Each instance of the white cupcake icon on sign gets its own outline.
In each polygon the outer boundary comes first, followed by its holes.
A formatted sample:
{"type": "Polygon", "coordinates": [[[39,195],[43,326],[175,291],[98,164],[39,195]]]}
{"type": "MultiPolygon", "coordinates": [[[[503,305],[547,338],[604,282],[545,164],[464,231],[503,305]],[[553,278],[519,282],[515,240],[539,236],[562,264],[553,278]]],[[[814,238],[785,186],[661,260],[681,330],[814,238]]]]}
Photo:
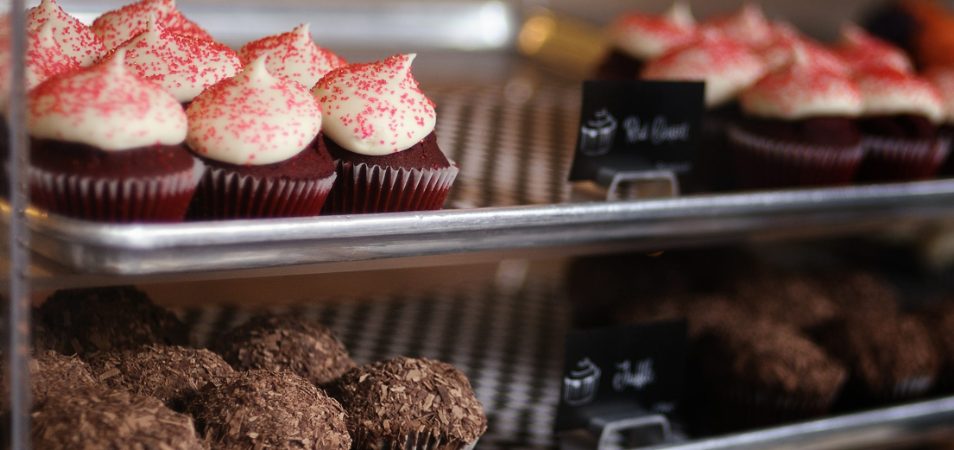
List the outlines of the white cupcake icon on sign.
{"type": "Polygon", "coordinates": [[[576,368],[563,378],[563,397],[565,402],[570,405],[575,406],[583,405],[592,402],[597,393],[601,374],[601,370],[588,358],[584,358],[577,363],[576,368]]]}
{"type": "Polygon", "coordinates": [[[581,126],[580,139],[580,149],[583,154],[590,156],[598,156],[608,153],[612,148],[617,128],[617,121],[605,108],[597,111],[591,119],[581,126]]]}

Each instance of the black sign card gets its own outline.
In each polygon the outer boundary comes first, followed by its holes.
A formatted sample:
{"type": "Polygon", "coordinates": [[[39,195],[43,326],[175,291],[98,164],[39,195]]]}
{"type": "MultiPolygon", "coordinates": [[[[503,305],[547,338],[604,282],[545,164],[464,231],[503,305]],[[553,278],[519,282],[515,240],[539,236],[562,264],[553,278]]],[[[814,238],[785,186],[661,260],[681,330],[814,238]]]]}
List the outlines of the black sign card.
{"type": "Polygon", "coordinates": [[[561,394],[555,430],[562,431],[586,428],[594,416],[606,411],[618,412],[627,409],[637,412],[670,413],[675,410],[682,396],[687,342],[686,321],[673,321],[572,331],[566,337],[561,394]]]}
{"type": "Polygon", "coordinates": [[[601,168],[610,167],[617,171],[670,170],[677,174],[688,172],[699,141],[704,104],[704,83],[637,80],[611,81],[584,81],[580,126],[574,159],[570,174],[570,181],[595,180],[601,168]]]}

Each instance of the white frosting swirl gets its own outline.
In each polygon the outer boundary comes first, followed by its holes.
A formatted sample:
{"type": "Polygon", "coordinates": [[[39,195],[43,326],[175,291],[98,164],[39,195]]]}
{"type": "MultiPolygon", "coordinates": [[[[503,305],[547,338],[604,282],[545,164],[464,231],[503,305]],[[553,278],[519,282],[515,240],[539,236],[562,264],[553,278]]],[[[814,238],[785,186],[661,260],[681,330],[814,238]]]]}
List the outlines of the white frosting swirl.
{"type": "Polygon", "coordinates": [[[34,137],[86,144],[107,151],[119,151],[157,145],[177,145],[184,141],[187,129],[186,116],[180,104],[161,87],[128,72],[124,64],[124,53],[121,49],[111,58],[80,71],[52,78],[41,84],[28,94],[27,122],[30,135],[34,137]]]}
{"type": "Polygon", "coordinates": [[[145,31],[149,20],[157,20],[165,28],[179,35],[202,40],[212,40],[207,32],[184,16],[176,9],[175,0],[142,0],[105,13],[94,21],[91,27],[92,31],[102,40],[108,50],[117,48],[128,40],[145,31]]]}
{"type": "Polygon", "coordinates": [[[704,81],[706,85],[705,92],[706,107],[717,107],[735,98],[740,92],[754,83],[764,74],[765,65],[759,57],[745,46],[730,39],[714,34],[710,34],[688,46],[676,49],[649,63],[644,69],[642,77],[646,79],[685,81],[704,81]]]}
{"type": "Polygon", "coordinates": [[[154,20],[150,20],[146,31],[131,39],[119,48],[126,50],[126,65],[135,73],[145,78],[159,83],[183,103],[190,101],[202,91],[222,79],[233,76],[241,69],[241,63],[234,51],[213,41],[194,39],[177,35],[166,30],[154,20]]]}
{"type": "Polygon", "coordinates": [[[265,165],[287,160],[298,154],[312,143],[321,128],[322,118],[320,107],[308,90],[296,82],[283,78],[274,77],[267,71],[264,56],[250,63],[235,77],[223,80],[196,97],[187,110],[189,125],[187,142],[192,149],[202,156],[218,161],[239,165],[265,165]]]}
{"type": "Polygon", "coordinates": [[[932,83],[940,94],[944,110],[944,122],[948,124],[954,124],[954,68],[946,67],[937,67],[929,70],[925,73],[925,77],[932,83]]]}
{"type": "Polygon", "coordinates": [[[261,56],[266,56],[266,67],[273,75],[289,78],[310,89],[319,79],[331,70],[345,65],[347,61],[329,50],[321,48],[312,40],[308,24],[302,24],[290,32],[263,38],[246,44],[239,50],[239,56],[243,64],[247,64],[261,56]]]}
{"type": "Polygon", "coordinates": [[[734,14],[714,19],[705,24],[704,27],[716,30],[729,38],[748,45],[753,48],[759,49],[771,43],[773,35],[773,26],[765,16],[760,6],[755,3],[747,2],[740,11],[734,14]]]}
{"type": "Polygon", "coordinates": [[[888,68],[870,69],[856,78],[864,101],[863,115],[895,115],[902,114],[921,115],[936,123],[940,122],[944,115],[940,95],[934,87],[928,81],[914,75],[888,68]]]}
{"type": "Polygon", "coordinates": [[[888,68],[909,73],[913,70],[913,66],[907,55],[900,49],[869,34],[857,26],[846,23],[841,30],[841,41],[834,51],[848,64],[852,71],[858,72],[870,68],[888,68]]]}
{"type": "Polygon", "coordinates": [[[94,34],[90,28],[75,18],[66,13],[54,0],[42,0],[39,5],[27,11],[27,30],[34,33],[38,32],[42,26],[51,26],[54,39],[62,49],[63,53],[75,59],[84,67],[89,66],[103,57],[106,52],[103,42],[94,34]]]}
{"type": "Polygon", "coordinates": [[[743,110],[748,114],[756,116],[779,119],[792,120],[823,116],[856,117],[860,115],[863,107],[863,100],[855,82],[845,74],[812,64],[808,61],[797,60],[790,65],[766,76],[742,94],[741,103],[743,110]]]}
{"type": "Polygon", "coordinates": [[[28,91],[52,76],[78,69],[80,64],[75,58],[65,52],[62,46],[57,41],[53,32],[55,25],[48,22],[29,35],[26,53],[26,68],[25,73],[28,91]]]}
{"type": "Polygon", "coordinates": [[[353,64],[334,70],[319,81],[311,92],[319,100],[324,114],[324,133],[342,147],[353,152],[366,155],[384,155],[405,150],[415,145],[434,130],[436,122],[436,114],[433,103],[424,95],[411,73],[411,64],[416,54],[405,55],[399,54],[375,63],[353,64]]]}
{"type": "Polygon", "coordinates": [[[681,1],[675,1],[668,12],[660,16],[654,16],[641,13],[634,13],[626,14],[618,18],[609,29],[609,37],[616,47],[634,58],[641,60],[649,60],[659,56],[673,48],[690,42],[695,36],[695,21],[687,4],[681,1]]]}

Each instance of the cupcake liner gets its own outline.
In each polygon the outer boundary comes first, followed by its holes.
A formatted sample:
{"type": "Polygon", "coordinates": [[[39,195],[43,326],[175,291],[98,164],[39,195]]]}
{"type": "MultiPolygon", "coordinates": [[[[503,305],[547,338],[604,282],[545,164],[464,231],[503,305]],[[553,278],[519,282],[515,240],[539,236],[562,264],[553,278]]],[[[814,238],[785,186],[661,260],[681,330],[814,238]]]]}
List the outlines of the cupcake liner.
{"type": "Polygon", "coordinates": [[[205,167],[200,160],[193,158],[192,168],[167,175],[137,178],[107,178],[74,174],[54,173],[32,165],[28,173],[31,201],[34,205],[53,213],[86,220],[117,223],[138,222],[175,222],[182,221],[205,167]]]}
{"type": "Polygon", "coordinates": [[[940,168],[948,156],[950,145],[949,139],[916,140],[865,136],[862,143],[865,148],[866,154],[859,173],[859,179],[873,181],[889,181],[923,179],[932,177],[940,168]]]}
{"type": "Polygon", "coordinates": [[[453,161],[449,167],[437,169],[400,169],[362,163],[354,164],[346,161],[336,160],[338,179],[323,210],[324,214],[344,214],[435,210],[442,208],[451,186],[459,171],[457,165],[453,161]]]}
{"type": "Polygon", "coordinates": [[[780,141],[755,135],[732,125],[728,131],[728,141],[733,153],[738,181],[746,187],[774,187],[847,184],[851,182],[864,156],[864,147],[860,145],[846,147],[816,146],[780,141]]]}
{"type": "Polygon", "coordinates": [[[244,174],[228,168],[210,167],[198,187],[188,213],[189,220],[207,220],[253,218],[299,217],[319,215],[336,178],[334,173],[324,178],[303,180],[273,179],[244,174]]]}
{"type": "Polygon", "coordinates": [[[426,433],[426,432],[411,434],[395,439],[373,436],[371,434],[358,432],[352,435],[352,448],[372,450],[473,450],[477,443],[476,439],[473,443],[463,443],[438,434],[426,433]]]}

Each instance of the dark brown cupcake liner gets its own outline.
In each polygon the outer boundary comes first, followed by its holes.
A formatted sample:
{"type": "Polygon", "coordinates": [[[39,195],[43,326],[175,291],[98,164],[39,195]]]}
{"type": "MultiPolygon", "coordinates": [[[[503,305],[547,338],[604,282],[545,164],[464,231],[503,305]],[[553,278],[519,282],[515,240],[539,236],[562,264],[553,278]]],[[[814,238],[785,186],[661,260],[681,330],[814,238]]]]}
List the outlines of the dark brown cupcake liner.
{"type": "Polygon", "coordinates": [[[843,147],[817,146],[781,141],[756,135],[746,131],[737,126],[730,126],[728,133],[728,140],[736,168],[736,178],[743,187],[759,188],[776,187],[838,185],[847,184],[853,180],[864,156],[864,149],[862,145],[843,147]]]}
{"type": "Polygon", "coordinates": [[[352,448],[356,449],[377,450],[472,450],[477,446],[477,441],[469,443],[463,443],[438,434],[428,433],[411,434],[406,436],[393,438],[374,436],[369,433],[359,433],[352,433],[352,448]]]}
{"type": "Polygon", "coordinates": [[[866,154],[859,173],[859,179],[867,181],[894,181],[924,179],[929,178],[936,174],[947,158],[951,142],[947,139],[903,139],[865,136],[862,143],[865,148],[866,154]]]}
{"type": "Polygon", "coordinates": [[[242,174],[228,168],[210,166],[198,187],[187,216],[191,220],[207,220],[318,216],[336,180],[336,174],[317,179],[295,180],[284,178],[272,179],[242,174]]]}
{"type": "Polygon", "coordinates": [[[59,173],[55,173],[36,166],[31,166],[28,177],[32,204],[52,213],[85,220],[115,223],[144,222],[177,222],[182,221],[205,168],[202,162],[194,158],[192,168],[167,175],[136,178],[111,178],[59,173]]]}
{"type": "Polygon", "coordinates": [[[363,163],[354,164],[346,161],[336,160],[338,179],[325,205],[323,214],[346,214],[437,210],[442,208],[459,169],[455,163],[451,162],[449,167],[433,169],[409,169],[393,168],[363,163]]]}

